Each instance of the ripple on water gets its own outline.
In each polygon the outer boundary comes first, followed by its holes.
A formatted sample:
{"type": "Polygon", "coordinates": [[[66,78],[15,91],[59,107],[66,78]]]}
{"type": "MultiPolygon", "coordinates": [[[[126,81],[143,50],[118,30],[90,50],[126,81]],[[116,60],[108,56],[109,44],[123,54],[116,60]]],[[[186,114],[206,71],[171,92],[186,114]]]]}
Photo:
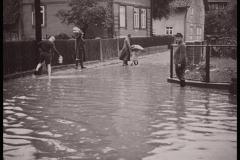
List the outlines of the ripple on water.
{"type": "Polygon", "coordinates": [[[13,145],[19,145],[19,146],[28,144],[32,143],[28,140],[24,139],[18,139],[16,138],[12,139],[8,138],[4,138],[3,140],[4,144],[13,145]]]}
{"type": "Polygon", "coordinates": [[[61,134],[53,134],[52,132],[46,131],[44,132],[37,132],[37,134],[49,136],[57,138],[59,137],[63,137],[62,136],[61,134]]]}
{"type": "Polygon", "coordinates": [[[29,116],[25,119],[30,120],[37,120],[37,118],[31,117],[29,116]]]}
{"type": "Polygon", "coordinates": [[[75,152],[77,152],[77,150],[70,148],[67,147],[61,144],[62,143],[56,140],[50,139],[49,138],[47,142],[49,145],[53,145],[54,146],[56,151],[65,151],[70,153],[75,152]]]}
{"type": "Polygon", "coordinates": [[[17,100],[13,99],[7,99],[4,101],[11,102],[15,102],[17,100]]]}
{"type": "Polygon", "coordinates": [[[11,110],[4,110],[4,114],[14,114],[15,112],[11,110]]]}
{"type": "Polygon", "coordinates": [[[15,96],[12,98],[16,99],[29,100],[35,100],[38,99],[34,97],[20,96],[15,96]]]}
{"type": "Polygon", "coordinates": [[[3,105],[6,106],[14,106],[16,104],[12,103],[4,102],[3,105]]]}
{"type": "Polygon", "coordinates": [[[4,122],[4,127],[22,127],[24,122],[22,122],[15,124],[10,124],[12,125],[5,123],[4,122]]]}
{"type": "Polygon", "coordinates": [[[24,110],[20,107],[17,107],[8,106],[4,107],[4,110],[11,110],[22,111],[24,110]]]}
{"type": "Polygon", "coordinates": [[[33,130],[22,128],[10,128],[6,129],[6,131],[11,132],[17,135],[24,135],[29,134],[33,132],[33,130]]]}
{"type": "Polygon", "coordinates": [[[19,117],[26,117],[27,115],[23,113],[15,113],[14,115],[18,116],[19,117]]]}
{"type": "MultiPolygon", "coordinates": [[[[33,154],[37,152],[35,148],[31,145],[24,145],[24,147],[18,146],[20,147],[10,147],[12,148],[6,151],[4,151],[3,159],[10,160],[10,159],[13,160],[32,160],[37,158],[33,154]]],[[[4,145],[4,148],[6,148],[6,145],[4,145]]]]}
{"type": "Polygon", "coordinates": [[[206,100],[197,100],[193,99],[195,100],[190,100],[188,101],[192,102],[205,103],[207,103],[210,101],[206,100]]]}
{"type": "Polygon", "coordinates": [[[62,119],[56,119],[57,122],[65,124],[73,124],[74,122],[62,119]]]}
{"type": "Polygon", "coordinates": [[[12,116],[8,116],[5,118],[11,121],[16,121],[16,118],[13,118],[12,116]]]}
{"type": "Polygon", "coordinates": [[[102,151],[104,154],[114,151],[115,151],[117,150],[111,147],[106,147],[102,149],[102,151]]]}

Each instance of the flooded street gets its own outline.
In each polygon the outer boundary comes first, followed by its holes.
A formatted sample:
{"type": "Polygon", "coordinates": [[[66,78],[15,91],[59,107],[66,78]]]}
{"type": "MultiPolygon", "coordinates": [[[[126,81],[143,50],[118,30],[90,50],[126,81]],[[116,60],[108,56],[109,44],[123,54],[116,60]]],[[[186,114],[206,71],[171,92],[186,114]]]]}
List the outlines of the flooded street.
{"type": "Polygon", "coordinates": [[[237,160],[237,110],[236,97],[232,97],[225,91],[190,87],[180,88],[178,84],[173,84],[166,82],[169,75],[169,52],[164,52],[147,56],[139,60],[139,65],[124,67],[118,64],[94,67],[81,71],[71,69],[54,72],[50,82],[47,78],[47,74],[34,79],[30,76],[13,80],[5,81],[3,85],[3,152],[5,160],[31,160],[35,159],[44,160],[72,159],[81,160],[194,160],[237,160]]]}

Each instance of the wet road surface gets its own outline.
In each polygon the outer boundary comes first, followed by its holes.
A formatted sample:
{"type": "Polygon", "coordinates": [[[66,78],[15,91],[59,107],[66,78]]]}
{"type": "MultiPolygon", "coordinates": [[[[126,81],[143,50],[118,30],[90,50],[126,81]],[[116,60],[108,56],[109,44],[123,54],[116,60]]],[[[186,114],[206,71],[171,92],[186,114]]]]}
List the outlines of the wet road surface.
{"type": "Polygon", "coordinates": [[[147,56],[139,60],[139,65],[124,67],[118,64],[94,67],[81,71],[71,69],[54,72],[50,82],[47,78],[47,74],[33,79],[31,76],[13,80],[5,81],[3,85],[3,123],[4,127],[3,134],[3,152],[5,160],[30,160],[34,159],[45,160],[69,159],[98,160],[171,160],[175,159],[182,160],[237,160],[237,112],[236,97],[232,97],[226,91],[189,87],[181,88],[176,84],[167,83],[166,79],[169,75],[169,52],[165,52],[147,56]]]}

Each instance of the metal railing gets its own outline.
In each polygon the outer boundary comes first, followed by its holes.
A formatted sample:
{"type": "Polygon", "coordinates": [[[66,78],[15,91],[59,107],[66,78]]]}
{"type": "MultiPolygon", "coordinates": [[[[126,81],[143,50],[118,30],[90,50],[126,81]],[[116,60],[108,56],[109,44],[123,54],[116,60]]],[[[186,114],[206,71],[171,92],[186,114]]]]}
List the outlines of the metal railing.
{"type": "MultiPolygon", "coordinates": [[[[236,58],[237,52],[237,46],[235,45],[188,45],[187,43],[186,47],[187,65],[186,64],[185,79],[190,80],[208,82],[220,82],[218,83],[230,82],[232,78],[236,77],[237,71],[237,62],[236,58]]],[[[174,52],[177,47],[176,43],[171,45],[170,54],[170,78],[175,78],[174,63],[174,52]]]]}

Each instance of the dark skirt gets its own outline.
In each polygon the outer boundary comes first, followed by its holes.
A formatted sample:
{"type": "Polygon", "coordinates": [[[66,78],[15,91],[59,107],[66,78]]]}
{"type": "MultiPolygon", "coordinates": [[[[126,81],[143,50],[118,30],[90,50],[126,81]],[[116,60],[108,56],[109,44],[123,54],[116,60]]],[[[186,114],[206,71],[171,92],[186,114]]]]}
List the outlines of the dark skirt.
{"type": "Polygon", "coordinates": [[[130,54],[129,50],[126,49],[128,48],[124,48],[120,51],[120,55],[119,59],[125,61],[130,61],[130,54]]]}

